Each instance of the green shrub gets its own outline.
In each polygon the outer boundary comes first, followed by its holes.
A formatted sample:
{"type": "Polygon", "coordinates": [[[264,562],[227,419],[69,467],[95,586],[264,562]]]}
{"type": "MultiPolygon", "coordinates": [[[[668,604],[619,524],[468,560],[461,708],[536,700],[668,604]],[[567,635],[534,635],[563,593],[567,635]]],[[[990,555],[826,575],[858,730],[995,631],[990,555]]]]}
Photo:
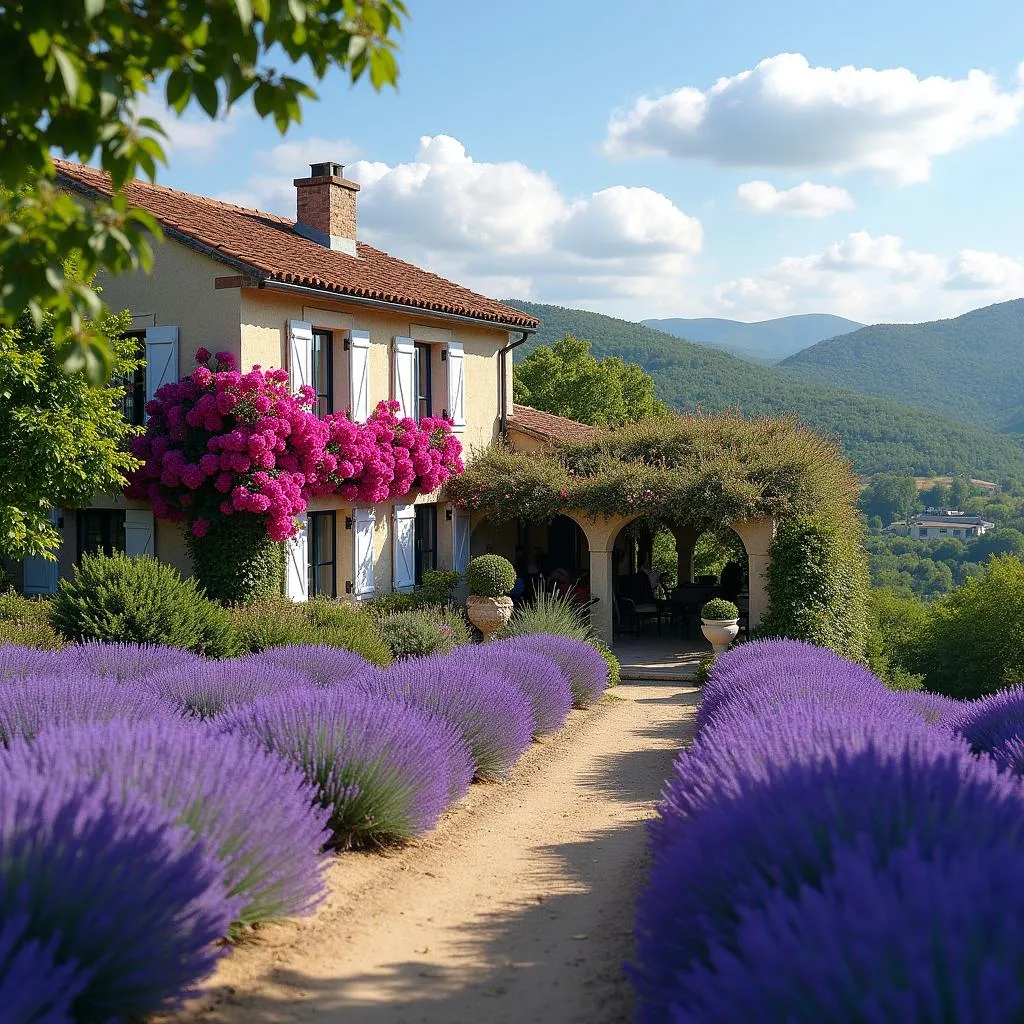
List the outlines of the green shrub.
{"type": "Polygon", "coordinates": [[[314,628],[317,639],[312,642],[343,648],[358,653],[374,664],[385,666],[391,662],[391,652],[380,624],[370,610],[362,606],[324,598],[315,598],[304,606],[305,620],[314,628]]]}
{"type": "Polygon", "coordinates": [[[49,624],[50,620],[50,601],[43,598],[27,597],[17,594],[13,589],[0,593],[0,622],[40,623],[49,624]]]}
{"type": "Polygon", "coordinates": [[[161,644],[203,653],[211,641],[212,618],[208,600],[193,579],[183,579],[174,567],[148,556],[136,557],[117,554],[111,556],[85,554],[70,579],[61,579],[52,602],[51,620],[55,629],[69,640],[161,644]]]}
{"type": "Polygon", "coordinates": [[[215,602],[207,600],[196,608],[200,638],[200,645],[196,650],[208,658],[221,659],[230,658],[243,653],[231,614],[227,609],[215,602]]]}
{"type": "Polygon", "coordinates": [[[927,689],[961,699],[975,699],[1006,687],[1024,684],[1024,561],[1014,556],[1007,555],[990,559],[982,577],[968,580],[965,584],[933,605],[908,669],[924,674],[927,689]]]}
{"type": "Polygon", "coordinates": [[[882,588],[870,590],[868,598],[868,626],[865,652],[870,669],[892,689],[915,690],[922,688],[922,675],[909,670],[919,659],[919,650],[927,629],[929,618],[928,606],[916,596],[882,588]]]}
{"type": "Polygon", "coordinates": [[[239,606],[230,611],[241,652],[258,652],[269,648],[294,644],[316,644],[317,629],[309,620],[302,606],[283,597],[239,606]]]}
{"type": "Polygon", "coordinates": [[[48,622],[33,621],[23,622],[12,620],[0,620],[0,645],[9,644],[43,650],[57,650],[65,646],[65,641],[48,622]]]}
{"type": "Polygon", "coordinates": [[[391,592],[376,595],[366,603],[366,607],[377,616],[381,617],[394,612],[407,611],[414,609],[423,603],[417,594],[413,593],[391,592]]]}
{"type": "Polygon", "coordinates": [[[237,514],[220,520],[203,538],[189,537],[188,545],[193,565],[193,573],[210,598],[226,604],[247,603],[274,598],[282,593],[285,564],[284,545],[270,540],[261,519],[255,515],[237,514]]]}
{"type": "Polygon", "coordinates": [[[701,657],[694,677],[694,685],[699,687],[706,685],[716,661],[716,656],[712,653],[707,653],[701,657]]]}
{"type": "Polygon", "coordinates": [[[516,609],[507,625],[499,633],[499,637],[504,637],[537,633],[547,633],[592,642],[595,638],[578,605],[565,595],[540,592],[532,600],[516,609]]]}
{"type": "Polygon", "coordinates": [[[466,571],[466,578],[470,593],[477,596],[496,597],[509,594],[516,584],[516,571],[511,562],[499,555],[490,554],[476,557],[469,562],[466,571]]]}
{"type": "Polygon", "coordinates": [[[453,648],[470,642],[471,636],[464,616],[455,609],[424,606],[415,610],[396,612],[386,616],[381,621],[381,627],[390,650],[395,658],[417,657],[440,653],[449,653],[453,648]]]}
{"type": "Polygon", "coordinates": [[[721,598],[715,598],[705,603],[700,610],[701,618],[707,620],[734,620],[739,618],[739,609],[735,603],[721,598]]]}
{"type": "Polygon", "coordinates": [[[601,640],[595,636],[588,641],[599,651],[604,658],[608,666],[608,687],[612,687],[618,685],[621,681],[621,667],[618,659],[607,645],[601,640]]]}
{"type": "Polygon", "coordinates": [[[801,520],[783,524],[771,550],[771,560],[767,573],[768,610],[756,632],[760,637],[787,637],[831,648],[842,656],[857,661],[864,661],[867,632],[867,603],[868,581],[865,557],[854,537],[811,520],[801,520]]]}
{"type": "Polygon", "coordinates": [[[424,603],[445,606],[452,602],[454,592],[462,580],[461,574],[457,572],[448,570],[432,570],[423,573],[421,586],[416,593],[416,598],[421,598],[424,603]]]}

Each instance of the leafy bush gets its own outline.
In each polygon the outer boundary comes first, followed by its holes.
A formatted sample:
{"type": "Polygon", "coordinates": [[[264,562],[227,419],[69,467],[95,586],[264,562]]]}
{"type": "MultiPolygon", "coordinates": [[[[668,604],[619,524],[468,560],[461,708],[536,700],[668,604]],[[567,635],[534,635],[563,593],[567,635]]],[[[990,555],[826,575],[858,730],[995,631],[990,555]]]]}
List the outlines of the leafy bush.
{"type": "Polygon", "coordinates": [[[391,655],[382,631],[374,616],[362,607],[324,598],[316,598],[305,605],[304,612],[317,631],[310,642],[341,648],[355,652],[374,664],[385,666],[390,663],[391,655]]]}
{"type": "Polygon", "coordinates": [[[516,638],[522,647],[536,652],[555,661],[569,678],[573,696],[573,706],[577,708],[588,708],[598,699],[608,685],[609,671],[607,662],[598,650],[590,643],[569,637],[544,634],[525,634],[516,638]]]}
{"type": "Polygon", "coordinates": [[[233,657],[242,652],[231,614],[227,609],[213,601],[206,601],[197,606],[196,611],[197,628],[200,636],[200,650],[206,657],[218,659],[233,657]]]}
{"type": "Polygon", "coordinates": [[[500,637],[522,636],[530,634],[539,633],[569,637],[591,643],[595,637],[579,607],[567,595],[551,594],[541,591],[529,602],[516,609],[507,625],[499,633],[500,637]]]}
{"type": "Polygon", "coordinates": [[[431,570],[423,573],[421,586],[416,593],[416,597],[421,597],[424,603],[444,606],[451,603],[454,591],[463,578],[460,573],[448,570],[431,570]]]}
{"type": "Polygon", "coordinates": [[[469,627],[461,613],[454,609],[425,605],[414,610],[392,613],[380,619],[380,627],[392,654],[396,659],[451,652],[456,646],[468,643],[470,639],[469,627]]]}
{"type": "Polygon", "coordinates": [[[867,570],[864,556],[857,544],[857,538],[811,520],[801,520],[783,525],[771,549],[771,560],[767,573],[768,610],[756,631],[760,637],[787,637],[829,647],[841,655],[856,660],[864,659],[866,635],[867,570]]]}
{"type": "Polygon", "coordinates": [[[620,662],[610,648],[598,637],[594,636],[586,641],[596,648],[605,660],[608,674],[606,686],[610,688],[618,685],[621,680],[621,669],[620,662]]]}
{"type": "Polygon", "coordinates": [[[923,677],[912,673],[908,667],[918,660],[920,646],[928,625],[929,609],[919,598],[883,588],[874,588],[868,594],[868,624],[866,652],[868,666],[894,690],[910,690],[921,689],[923,677]]]}
{"type": "Polygon", "coordinates": [[[929,689],[949,696],[968,699],[984,696],[1005,687],[1024,683],[1024,562],[1012,555],[990,559],[983,577],[969,580],[961,587],[935,604],[920,636],[915,655],[908,668],[924,674],[929,689]]]}
{"type": "Polygon", "coordinates": [[[211,599],[227,604],[244,603],[272,598],[282,593],[285,568],[285,553],[283,544],[268,537],[266,522],[256,516],[248,514],[236,514],[219,520],[201,536],[189,535],[188,546],[195,577],[211,599]]]}
{"type": "Polygon", "coordinates": [[[573,701],[569,678],[554,660],[528,650],[516,638],[460,648],[451,656],[469,666],[475,665],[513,684],[530,699],[533,710],[533,730],[534,736],[555,731],[563,726],[573,701]]]}
{"type": "Polygon", "coordinates": [[[716,661],[716,656],[712,653],[707,653],[700,658],[697,669],[694,676],[694,685],[700,687],[704,687],[708,682],[716,661]]]}
{"type": "Polygon", "coordinates": [[[700,610],[701,618],[707,620],[735,620],[739,618],[739,609],[735,603],[721,598],[715,598],[705,603],[700,610]]]}
{"type": "Polygon", "coordinates": [[[207,599],[194,580],[182,578],[172,566],[150,557],[130,557],[120,554],[110,556],[86,554],[75,568],[72,579],[61,579],[52,603],[53,627],[72,641],[100,640],[114,642],[160,644],[203,653],[210,642],[207,599]]]}
{"type": "Polygon", "coordinates": [[[423,602],[417,593],[404,593],[395,591],[376,595],[366,603],[366,607],[376,615],[380,617],[396,612],[410,611],[420,606],[423,602]]]}
{"type": "Polygon", "coordinates": [[[533,712],[530,700],[517,687],[474,663],[446,656],[434,656],[413,661],[398,662],[379,676],[379,685],[389,698],[444,717],[458,730],[470,750],[477,777],[481,779],[500,779],[506,776],[531,741],[533,729],[533,712]]]}
{"type": "Polygon", "coordinates": [[[55,632],[50,622],[50,604],[48,600],[24,597],[11,590],[0,592],[0,644],[9,643],[45,650],[58,650],[66,641],[55,632]]]}
{"type": "Polygon", "coordinates": [[[296,603],[285,599],[257,602],[232,609],[231,614],[240,653],[259,652],[270,648],[296,644],[312,644],[318,641],[318,631],[307,616],[306,610],[296,603]]]}
{"type": "Polygon", "coordinates": [[[466,579],[471,594],[486,597],[497,597],[509,594],[516,584],[516,571],[511,562],[499,555],[490,554],[478,556],[469,562],[466,569],[466,579]]]}
{"type": "Polygon", "coordinates": [[[33,769],[48,777],[65,771],[87,779],[109,779],[114,792],[126,798],[135,793],[172,813],[176,822],[189,829],[194,842],[222,864],[226,897],[237,903],[233,927],[277,917],[310,913],[323,891],[323,862],[317,852],[325,839],[326,814],[312,807],[312,795],[299,773],[243,736],[222,735],[187,721],[132,723],[120,720],[104,724],[46,730],[32,744],[18,743],[9,752],[0,769],[15,776],[33,769]]]}
{"type": "Polygon", "coordinates": [[[412,838],[431,828],[447,804],[452,767],[447,754],[459,742],[438,718],[355,688],[297,691],[266,699],[227,718],[225,728],[246,734],[302,771],[307,783],[316,790],[318,804],[328,811],[333,846],[345,848],[353,844],[412,838]]]}
{"type": "Polygon", "coordinates": [[[129,1020],[177,1007],[210,972],[225,949],[216,945],[237,911],[237,901],[225,899],[224,871],[184,829],[175,826],[172,813],[138,796],[122,794],[103,780],[92,780],[61,771],[49,776],[30,771],[9,774],[0,788],[0,899],[8,944],[16,960],[23,953],[50,961],[52,980],[68,982],[67,974],[76,973],[70,987],[70,1014],[42,1019],[88,1021],[129,1020]],[[22,934],[12,940],[5,927],[16,921],[22,934]]]}

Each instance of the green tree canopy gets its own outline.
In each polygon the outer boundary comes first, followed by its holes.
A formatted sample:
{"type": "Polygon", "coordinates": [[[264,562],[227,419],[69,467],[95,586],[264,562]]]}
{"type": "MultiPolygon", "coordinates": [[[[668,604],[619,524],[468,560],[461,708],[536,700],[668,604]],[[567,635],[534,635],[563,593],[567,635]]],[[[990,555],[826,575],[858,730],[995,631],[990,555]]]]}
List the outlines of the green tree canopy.
{"type": "Polygon", "coordinates": [[[59,537],[49,518],[50,509],[88,504],[97,492],[119,493],[125,481],[124,474],[138,464],[126,449],[134,430],[122,415],[123,379],[140,365],[135,338],[124,336],[131,327],[130,312],[101,318],[92,328],[103,338],[111,354],[112,382],[104,387],[92,387],[82,374],[67,375],[61,371],[61,360],[53,334],[54,314],[44,314],[38,327],[27,312],[12,328],[0,328],[0,435],[5,441],[0,447],[0,555],[18,558],[28,555],[47,555],[58,549],[59,537]]]}
{"type": "Polygon", "coordinates": [[[880,517],[885,524],[889,524],[898,519],[906,519],[918,506],[918,494],[914,478],[909,476],[890,474],[878,474],[871,479],[870,484],[861,495],[861,505],[867,515],[880,517]]]}
{"type": "Polygon", "coordinates": [[[281,133],[301,119],[302,101],[317,98],[308,82],[274,65],[302,63],[304,77],[320,81],[333,66],[345,69],[353,82],[367,74],[377,90],[398,80],[393,40],[407,11],[402,0],[100,0],[13,0],[0,6],[0,95],[4,104],[0,137],[0,245],[0,326],[11,327],[27,309],[39,327],[45,311],[65,369],[83,370],[96,382],[112,373],[116,357],[103,332],[92,328],[101,308],[99,298],[88,282],[100,267],[115,272],[151,264],[148,236],[160,236],[155,220],[129,208],[120,194],[89,207],[55,190],[53,154],[98,162],[118,187],[139,174],[155,179],[158,164],[166,162],[160,140],[165,134],[156,120],[139,116],[138,101],[156,85],[179,115],[192,102],[213,119],[248,96],[259,117],[271,117],[281,133]],[[71,252],[81,253],[81,277],[67,278],[61,261],[71,252]]]}
{"type": "Polygon", "coordinates": [[[591,353],[589,341],[567,335],[552,347],[542,346],[515,367],[514,401],[595,426],[614,426],[667,414],[666,406],[654,396],[654,381],[641,367],[611,355],[598,361],[591,353]]]}

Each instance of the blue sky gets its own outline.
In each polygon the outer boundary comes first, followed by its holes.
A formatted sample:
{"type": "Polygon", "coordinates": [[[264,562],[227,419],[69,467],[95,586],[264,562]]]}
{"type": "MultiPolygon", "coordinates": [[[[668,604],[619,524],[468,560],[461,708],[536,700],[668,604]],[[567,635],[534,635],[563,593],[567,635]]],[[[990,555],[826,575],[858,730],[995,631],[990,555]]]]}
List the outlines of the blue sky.
{"type": "Polygon", "coordinates": [[[718,315],[748,320],[791,313],[832,312],[868,322],[930,319],[1024,294],[1024,191],[1019,184],[1024,156],[1024,4],[897,0],[820,5],[801,1],[617,4],[564,0],[501,2],[409,0],[412,15],[401,41],[399,90],[380,94],[333,73],[286,140],[246,109],[213,128],[191,115],[172,132],[171,165],[158,179],[166,185],[293,214],[291,182],[313,159],[340,158],[360,184],[360,236],[383,248],[489,293],[590,308],[628,318],[718,315]]]}

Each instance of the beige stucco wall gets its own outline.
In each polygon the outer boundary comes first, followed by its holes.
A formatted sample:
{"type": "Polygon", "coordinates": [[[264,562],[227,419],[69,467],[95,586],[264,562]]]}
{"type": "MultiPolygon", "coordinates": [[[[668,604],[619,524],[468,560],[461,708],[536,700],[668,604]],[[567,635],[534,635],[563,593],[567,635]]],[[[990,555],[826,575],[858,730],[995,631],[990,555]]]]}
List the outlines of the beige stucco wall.
{"type": "Polygon", "coordinates": [[[114,311],[129,309],[135,317],[136,327],[177,326],[179,331],[179,374],[184,375],[193,369],[195,352],[202,346],[212,351],[229,351],[240,357],[239,289],[215,289],[215,278],[235,274],[231,268],[196,252],[180,243],[169,240],[154,246],[154,268],[150,275],[140,271],[117,275],[101,274],[98,279],[104,301],[114,311]]]}

